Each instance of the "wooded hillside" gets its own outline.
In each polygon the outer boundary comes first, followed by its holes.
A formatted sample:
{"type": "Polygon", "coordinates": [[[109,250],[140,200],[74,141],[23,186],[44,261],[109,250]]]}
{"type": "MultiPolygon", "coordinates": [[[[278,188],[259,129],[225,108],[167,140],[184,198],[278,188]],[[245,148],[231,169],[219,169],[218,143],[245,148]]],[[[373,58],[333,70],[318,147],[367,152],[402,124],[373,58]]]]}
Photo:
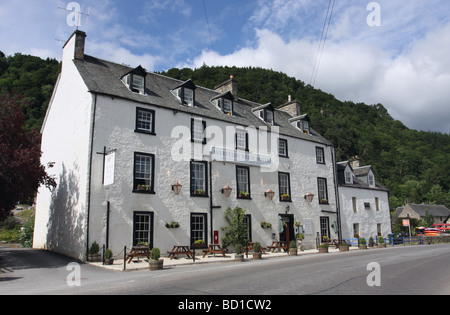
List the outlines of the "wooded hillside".
{"type": "MultiPolygon", "coordinates": [[[[308,113],[311,119],[311,126],[336,146],[338,160],[343,161],[355,155],[360,156],[366,165],[371,164],[376,172],[377,180],[390,190],[391,209],[404,204],[405,200],[414,203],[428,202],[450,206],[450,135],[434,132],[425,132],[413,130],[406,127],[399,121],[392,118],[382,104],[368,105],[362,103],[344,102],[336,99],[333,95],[314,88],[297,79],[276,71],[259,68],[213,67],[204,66],[198,69],[171,69],[161,74],[183,80],[192,79],[197,85],[211,88],[228,79],[232,73],[239,84],[239,97],[262,103],[272,102],[275,107],[287,102],[288,95],[300,101],[303,113],[308,113]]],[[[53,59],[45,59],[19,54],[7,57],[0,51],[0,94],[9,91],[15,91],[21,94],[29,101],[30,105],[22,108],[26,117],[28,129],[40,129],[60,68],[60,63],[53,59]]]]}

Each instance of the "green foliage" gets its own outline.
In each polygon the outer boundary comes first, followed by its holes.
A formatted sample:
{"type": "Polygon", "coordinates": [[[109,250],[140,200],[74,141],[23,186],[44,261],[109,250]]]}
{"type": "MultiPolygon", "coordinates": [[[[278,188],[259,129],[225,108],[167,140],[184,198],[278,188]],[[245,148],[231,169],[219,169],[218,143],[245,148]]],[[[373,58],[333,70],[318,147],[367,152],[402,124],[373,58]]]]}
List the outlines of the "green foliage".
{"type": "Polygon", "coordinates": [[[160,258],[160,252],[159,248],[154,248],[151,250],[151,254],[150,256],[151,260],[158,261],[160,258]]]}
{"type": "Polygon", "coordinates": [[[229,226],[220,228],[225,231],[225,235],[222,239],[222,243],[224,248],[228,248],[228,246],[240,244],[244,247],[248,241],[247,237],[248,233],[247,227],[244,223],[244,219],[246,210],[239,207],[232,209],[228,207],[225,213],[225,219],[229,226]]]}
{"type": "Polygon", "coordinates": [[[32,248],[33,246],[34,223],[35,220],[34,216],[31,218],[23,224],[19,238],[19,242],[23,247],[28,248],[32,248]]]}
{"type": "Polygon", "coordinates": [[[94,241],[91,246],[89,250],[89,254],[92,255],[94,255],[98,253],[100,249],[98,243],[95,241],[94,241]]]}
{"type": "Polygon", "coordinates": [[[426,211],[425,215],[422,220],[422,222],[421,222],[424,227],[433,227],[433,225],[435,222],[434,216],[428,211],[426,211]]]}
{"type": "Polygon", "coordinates": [[[235,252],[238,256],[239,255],[243,254],[243,246],[240,244],[236,244],[235,248],[235,252]]]}
{"type": "Polygon", "coordinates": [[[107,259],[111,259],[113,255],[113,254],[112,250],[108,248],[108,249],[105,250],[104,254],[104,258],[107,259]]]}

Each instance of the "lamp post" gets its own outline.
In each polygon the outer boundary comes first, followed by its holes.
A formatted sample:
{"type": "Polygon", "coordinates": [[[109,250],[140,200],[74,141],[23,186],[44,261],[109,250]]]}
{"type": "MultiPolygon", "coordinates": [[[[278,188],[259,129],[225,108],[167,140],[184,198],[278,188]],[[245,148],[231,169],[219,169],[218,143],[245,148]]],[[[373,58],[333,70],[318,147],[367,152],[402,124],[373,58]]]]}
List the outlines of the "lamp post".
{"type": "Polygon", "coordinates": [[[274,200],[273,199],[275,192],[270,189],[269,190],[265,192],[265,196],[270,200],[274,200]]]}
{"type": "Polygon", "coordinates": [[[228,184],[221,190],[222,194],[225,194],[225,197],[228,197],[226,198],[230,197],[232,190],[232,189],[228,184]]]}
{"type": "Polygon", "coordinates": [[[174,191],[175,195],[179,195],[181,191],[182,186],[179,182],[178,180],[176,183],[177,184],[172,185],[172,190],[174,191]]]}
{"type": "Polygon", "coordinates": [[[314,195],[315,194],[309,193],[304,196],[304,197],[307,201],[311,203],[313,201],[314,195]]]}

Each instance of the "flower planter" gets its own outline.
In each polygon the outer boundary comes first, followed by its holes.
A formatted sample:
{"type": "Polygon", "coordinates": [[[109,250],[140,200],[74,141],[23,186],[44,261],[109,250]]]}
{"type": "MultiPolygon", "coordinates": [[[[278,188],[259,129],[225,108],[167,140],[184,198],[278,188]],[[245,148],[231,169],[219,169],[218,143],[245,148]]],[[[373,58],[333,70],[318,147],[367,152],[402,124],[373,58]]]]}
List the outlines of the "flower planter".
{"type": "Polygon", "coordinates": [[[292,256],[297,256],[297,248],[289,248],[289,255],[292,256]]]}
{"type": "Polygon", "coordinates": [[[365,250],[364,249],[366,250],[367,249],[367,245],[359,245],[359,249],[365,250]]]}
{"type": "Polygon", "coordinates": [[[340,246],[339,248],[340,252],[348,252],[349,250],[349,246],[340,246]]]}
{"type": "Polygon", "coordinates": [[[236,254],[235,257],[234,261],[237,262],[243,262],[244,260],[244,255],[242,254],[236,254]]]}
{"type": "Polygon", "coordinates": [[[105,265],[113,265],[114,261],[114,259],[110,258],[112,259],[105,259],[105,265]]]}
{"type": "Polygon", "coordinates": [[[163,264],[164,260],[162,259],[155,261],[154,260],[150,260],[149,263],[149,269],[153,271],[154,270],[159,270],[163,269],[163,264]]]}
{"type": "Polygon", "coordinates": [[[376,246],[379,248],[386,248],[386,243],[380,243],[376,246]]]}
{"type": "Polygon", "coordinates": [[[328,250],[328,246],[324,246],[326,247],[319,247],[318,249],[320,254],[321,253],[326,253],[330,252],[328,250]]]}
{"type": "Polygon", "coordinates": [[[99,253],[97,254],[89,254],[88,257],[88,261],[91,262],[100,262],[102,261],[101,254],[99,253]]]}
{"type": "Polygon", "coordinates": [[[256,260],[260,260],[261,258],[261,253],[260,252],[258,253],[253,253],[253,259],[256,260]]]}

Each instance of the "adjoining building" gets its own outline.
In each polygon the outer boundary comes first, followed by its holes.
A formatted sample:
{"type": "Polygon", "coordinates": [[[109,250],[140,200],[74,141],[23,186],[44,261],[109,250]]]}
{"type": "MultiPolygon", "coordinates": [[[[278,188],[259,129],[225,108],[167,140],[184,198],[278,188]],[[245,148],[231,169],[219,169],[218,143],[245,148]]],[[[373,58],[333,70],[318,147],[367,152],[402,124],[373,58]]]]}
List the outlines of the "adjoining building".
{"type": "Polygon", "coordinates": [[[354,157],[349,161],[339,162],[337,167],[341,221],[342,236],[344,239],[353,238],[357,235],[365,238],[381,236],[386,238],[391,232],[391,225],[389,201],[389,194],[387,189],[377,182],[372,166],[362,166],[361,161],[358,157],[354,157]]]}
{"type": "Polygon", "coordinates": [[[442,205],[420,204],[406,204],[405,206],[397,208],[393,215],[394,218],[403,218],[407,219],[408,218],[421,220],[425,218],[427,212],[431,214],[434,218],[434,223],[447,223],[450,218],[450,210],[446,206],[442,205]]]}
{"type": "MultiPolygon", "coordinates": [[[[222,241],[225,210],[229,207],[245,207],[249,238],[266,246],[275,240],[293,240],[298,233],[305,234],[305,243],[314,243],[318,240],[339,238],[339,205],[337,201],[336,166],[334,146],[314,130],[307,114],[301,113],[300,103],[291,100],[279,106],[256,103],[239,97],[237,80],[232,77],[212,90],[197,85],[192,80],[182,81],[146,71],[142,66],[132,67],[107,61],[87,55],[84,50],[86,35],[83,31],[75,31],[63,48],[62,68],[42,128],[42,164],[51,164],[58,186],[54,191],[40,190],[37,199],[34,241],[34,248],[44,248],[84,260],[91,243],[105,244],[116,255],[128,248],[141,242],[160,248],[163,254],[175,245],[190,245],[199,239],[208,244],[222,241]]],[[[380,210],[385,206],[380,196],[380,210]]]]}

